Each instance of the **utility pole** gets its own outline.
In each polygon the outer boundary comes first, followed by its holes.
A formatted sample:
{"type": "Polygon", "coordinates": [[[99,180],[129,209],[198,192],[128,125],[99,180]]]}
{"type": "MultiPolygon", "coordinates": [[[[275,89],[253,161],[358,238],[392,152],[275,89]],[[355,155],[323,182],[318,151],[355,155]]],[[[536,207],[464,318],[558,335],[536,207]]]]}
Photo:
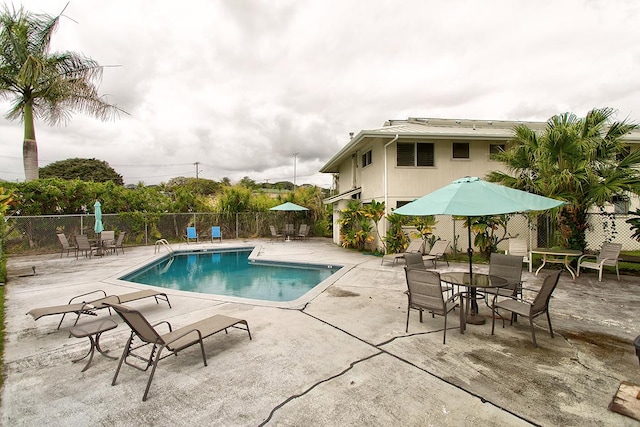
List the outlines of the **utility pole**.
{"type": "Polygon", "coordinates": [[[293,186],[293,190],[295,194],[296,186],[296,169],[297,157],[299,153],[300,152],[295,152],[294,154],[293,152],[294,162],[294,171],[293,186]]]}
{"type": "Polygon", "coordinates": [[[194,164],[196,169],[196,194],[200,193],[199,192],[199,162],[195,162],[194,164]]]}

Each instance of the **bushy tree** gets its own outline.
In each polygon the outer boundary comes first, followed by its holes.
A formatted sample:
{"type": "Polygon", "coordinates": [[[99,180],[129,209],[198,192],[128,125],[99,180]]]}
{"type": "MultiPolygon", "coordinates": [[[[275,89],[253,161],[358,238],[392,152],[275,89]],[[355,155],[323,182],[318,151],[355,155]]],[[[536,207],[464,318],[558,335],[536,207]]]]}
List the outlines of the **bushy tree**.
{"type": "Polygon", "coordinates": [[[77,179],[85,181],[104,182],[112,182],[118,185],[124,185],[123,177],[119,174],[105,161],[94,159],[73,158],[71,159],[61,160],[50,164],[40,169],[40,178],[58,178],[70,180],[77,179]]]}
{"type": "Polygon", "coordinates": [[[112,118],[121,110],[98,94],[97,85],[101,79],[103,67],[90,58],[76,52],[50,52],[51,38],[57,27],[62,13],[55,17],[44,14],[33,14],[21,7],[17,10],[6,5],[0,17],[0,99],[11,99],[12,105],[6,117],[11,120],[19,120],[24,123],[23,156],[26,181],[38,179],[39,175],[36,137],[35,132],[35,119],[42,119],[53,125],[68,121],[71,113],[77,111],[92,115],[100,119],[112,118]]]}
{"type": "Polygon", "coordinates": [[[494,156],[508,167],[508,173],[495,171],[488,174],[487,179],[510,187],[569,202],[559,210],[559,226],[567,247],[584,251],[586,246],[587,212],[592,206],[602,206],[613,201],[616,196],[626,197],[629,193],[640,194],[640,150],[631,151],[623,137],[639,127],[636,123],[613,121],[614,110],[609,108],[590,110],[583,119],[569,113],[554,116],[549,119],[543,132],[539,134],[525,125],[515,126],[512,145],[505,151],[494,156]]]}

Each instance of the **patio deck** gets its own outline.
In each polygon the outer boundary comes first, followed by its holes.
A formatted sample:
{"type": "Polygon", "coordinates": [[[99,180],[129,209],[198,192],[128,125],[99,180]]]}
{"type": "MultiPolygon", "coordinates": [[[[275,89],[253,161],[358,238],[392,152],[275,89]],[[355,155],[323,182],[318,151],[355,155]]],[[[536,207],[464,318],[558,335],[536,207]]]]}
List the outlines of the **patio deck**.
{"type": "MultiPolygon", "coordinates": [[[[52,316],[35,321],[24,313],[35,307],[66,303],[71,296],[100,288],[110,293],[123,293],[148,287],[134,284],[124,285],[113,280],[119,273],[155,258],[153,247],[127,248],[125,255],[89,259],[48,255],[8,258],[9,281],[6,286],[6,332],[1,425],[102,425],[247,426],[270,425],[537,425],[625,426],[638,425],[637,421],[606,409],[623,380],[640,385],[640,369],[632,341],[640,332],[640,279],[606,273],[602,283],[589,271],[575,281],[563,273],[550,305],[556,338],[551,339],[546,329],[537,328],[538,350],[533,347],[527,321],[503,328],[497,323],[495,336],[490,336],[491,324],[469,325],[464,335],[459,334],[457,315],[449,316],[447,344],[442,346],[442,318],[425,315],[422,325],[412,312],[408,334],[404,334],[406,315],[405,280],[403,266],[380,265],[380,259],[337,247],[324,238],[301,242],[229,241],[192,247],[223,247],[246,243],[262,244],[260,258],[356,265],[327,289],[303,307],[281,308],[232,302],[217,297],[167,289],[173,308],[147,300],[131,303],[152,321],[169,320],[177,327],[216,313],[247,319],[254,340],[234,330],[205,340],[209,367],[203,367],[197,346],[160,362],[147,402],[141,401],[148,374],[123,366],[116,387],[110,384],[118,362],[96,355],[90,368],[81,373],[82,365],[70,362],[88,351],[87,339],[69,338],[70,319],[57,331],[58,317],[52,316]],[[37,274],[29,277],[35,265],[37,274]]],[[[111,316],[120,326],[103,334],[100,345],[112,355],[119,356],[130,331],[116,315],[111,316]]],[[[542,279],[524,271],[525,286],[535,287],[542,279]]],[[[466,269],[466,264],[438,265],[440,271],[466,269]]],[[[490,315],[490,310],[482,305],[481,314],[490,315]]],[[[537,323],[544,327],[546,319],[538,318],[537,323]]],[[[106,309],[97,316],[108,317],[106,309]]]]}

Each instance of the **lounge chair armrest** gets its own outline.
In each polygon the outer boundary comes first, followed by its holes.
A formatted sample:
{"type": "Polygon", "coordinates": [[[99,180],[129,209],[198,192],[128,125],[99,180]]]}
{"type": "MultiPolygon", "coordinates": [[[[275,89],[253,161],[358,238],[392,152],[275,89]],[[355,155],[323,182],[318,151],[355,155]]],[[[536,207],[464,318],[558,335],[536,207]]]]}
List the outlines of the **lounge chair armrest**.
{"type": "Polygon", "coordinates": [[[577,263],[580,264],[584,258],[592,258],[597,259],[597,255],[595,254],[584,254],[579,257],[577,263]]]}
{"type": "Polygon", "coordinates": [[[170,332],[172,331],[172,325],[167,321],[162,321],[152,324],[153,327],[159,326],[160,325],[165,324],[167,325],[170,332]]]}
{"type": "Polygon", "coordinates": [[[96,290],[90,292],[75,296],[69,300],[68,304],[72,304],[74,300],[75,300],[84,296],[90,295],[96,293],[102,293],[103,297],[105,297],[106,299],[107,295],[106,292],[102,290],[96,290]]]}
{"type": "Polygon", "coordinates": [[[185,333],[180,334],[175,337],[170,341],[167,341],[166,344],[168,345],[194,332],[198,333],[198,341],[202,341],[203,338],[201,333],[199,329],[190,329],[190,330],[183,332],[185,333]]]}

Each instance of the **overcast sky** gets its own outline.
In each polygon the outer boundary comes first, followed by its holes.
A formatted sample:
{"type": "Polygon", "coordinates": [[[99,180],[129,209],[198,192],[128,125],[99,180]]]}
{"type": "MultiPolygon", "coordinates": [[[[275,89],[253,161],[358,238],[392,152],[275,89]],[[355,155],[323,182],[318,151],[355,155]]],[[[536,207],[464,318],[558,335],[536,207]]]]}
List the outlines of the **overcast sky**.
{"type": "MultiPolygon", "coordinates": [[[[349,139],[348,133],[380,127],[386,120],[418,117],[511,120],[543,120],[568,110],[582,116],[593,107],[611,107],[618,110],[618,119],[640,120],[640,2],[633,0],[465,0],[395,0],[185,0],[181,2],[162,0],[18,0],[6,2],[36,13],[59,14],[69,2],[53,40],[53,51],[74,50],[107,65],[99,91],[129,114],[107,123],[76,113],[67,124],[54,128],[42,122],[35,123],[41,165],[73,157],[105,159],[129,184],[165,182],[176,176],[195,177],[197,161],[199,176],[217,181],[227,176],[235,183],[245,175],[259,182],[294,181],[294,153],[296,153],[296,182],[330,186],[331,176],[317,172],[349,139]]],[[[22,124],[1,119],[0,124],[0,179],[24,181],[22,158],[22,124]]],[[[3,115],[9,108],[8,101],[0,104],[3,115]]]]}

